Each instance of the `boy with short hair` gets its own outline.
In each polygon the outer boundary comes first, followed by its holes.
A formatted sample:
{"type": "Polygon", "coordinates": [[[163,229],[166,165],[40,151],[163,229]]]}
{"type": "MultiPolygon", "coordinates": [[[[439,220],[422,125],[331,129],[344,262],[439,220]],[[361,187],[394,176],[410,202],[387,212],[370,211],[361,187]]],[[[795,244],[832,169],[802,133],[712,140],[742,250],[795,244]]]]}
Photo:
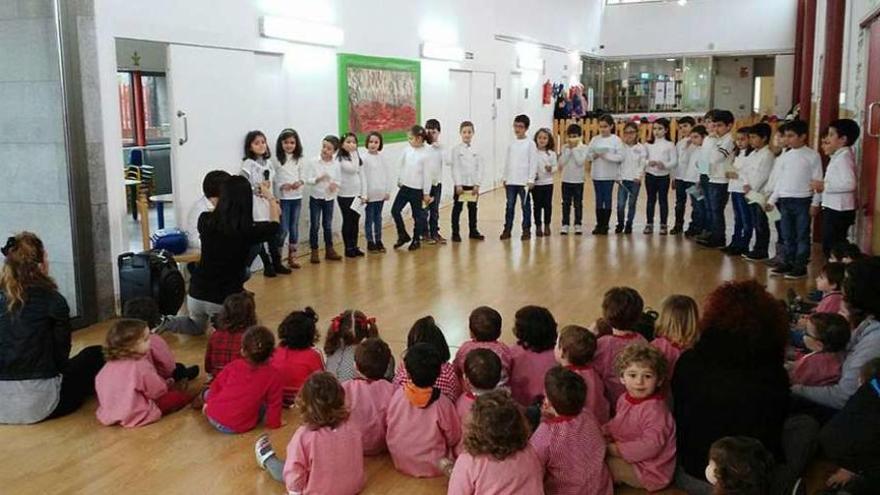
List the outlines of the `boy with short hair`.
{"type": "Polygon", "coordinates": [[[355,379],[342,382],[342,387],[345,392],[345,401],[350,412],[349,421],[356,426],[362,437],[364,455],[376,455],[386,451],[386,437],[387,423],[386,416],[388,405],[396,387],[384,377],[392,359],[391,351],[387,343],[376,337],[364,339],[356,348],[354,357],[357,374],[355,379]]]}
{"type": "MultiPolygon", "coordinates": [[[[743,190],[746,195],[753,191],[760,193],[764,191],[774,165],[775,157],[768,146],[772,130],[766,123],[759,123],[749,128],[749,143],[753,150],[748,159],[748,167],[740,174],[743,182],[743,190]]],[[[751,225],[754,233],[755,243],[751,249],[742,255],[747,261],[761,261],[768,258],[768,254],[770,235],[769,225],[766,213],[760,203],[749,203],[749,212],[751,216],[751,225]]],[[[746,237],[751,237],[751,233],[746,233],[746,237]]]]}
{"type": "Polygon", "coordinates": [[[452,227],[452,242],[461,242],[460,229],[460,218],[463,205],[459,198],[465,191],[473,195],[473,201],[467,202],[468,216],[469,239],[484,240],[485,238],[479,231],[477,227],[477,211],[482,173],[482,159],[472,147],[471,144],[475,130],[472,121],[463,121],[460,125],[461,142],[451,150],[451,165],[454,184],[454,202],[451,219],[452,227]]]}
{"type": "Polygon", "coordinates": [[[859,125],[851,119],[840,119],[830,122],[824,142],[830,161],[825,172],[824,182],[815,189],[822,194],[822,243],[824,256],[828,258],[834,245],[847,240],[848,231],[855,221],[857,178],[852,146],[856,143],[860,135],[859,125]]]}
{"type": "Polygon", "coordinates": [[[705,241],[711,238],[712,233],[711,228],[713,220],[709,200],[709,178],[711,154],[716,149],[717,139],[715,128],[714,115],[718,110],[713,109],[706,113],[703,120],[707,133],[703,140],[699,151],[695,152],[699,155],[698,161],[699,179],[699,189],[702,197],[701,206],[703,213],[702,231],[698,233],[694,238],[698,241],[705,241]]]}
{"type": "Polygon", "coordinates": [[[711,220],[710,225],[711,235],[706,239],[698,242],[703,246],[711,248],[723,248],[726,244],[725,240],[726,234],[725,209],[728,199],[728,185],[727,170],[733,162],[735,144],[731,130],[735,120],[733,114],[726,110],[716,110],[713,115],[713,122],[716,140],[708,156],[709,163],[708,206],[711,220]]]}
{"type": "Polygon", "coordinates": [[[446,244],[446,239],[441,236],[439,230],[439,205],[442,193],[442,171],[445,160],[444,151],[445,151],[439,141],[441,130],[440,122],[436,119],[427,119],[425,125],[425,129],[430,139],[430,144],[427,148],[429,155],[426,172],[430,176],[432,185],[430,195],[433,200],[428,206],[426,211],[427,215],[428,233],[427,244],[446,244]]]}
{"type": "Polygon", "coordinates": [[[677,120],[677,136],[679,139],[676,144],[676,150],[678,158],[679,167],[675,167],[672,172],[674,180],[673,186],[676,199],[674,211],[675,217],[675,223],[670,233],[672,235],[681,235],[684,231],[684,217],[687,199],[687,189],[693,185],[695,181],[688,177],[688,166],[690,157],[696,149],[691,143],[690,138],[691,131],[696,124],[695,120],[688,115],[677,120]]]}
{"type": "Polygon", "coordinates": [[[604,385],[601,376],[593,367],[592,363],[597,347],[597,337],[586,328],[575,325],[569,325],[561,329],[555,350],[555,356],[558,363],[565,368],[570,370],[581,376],[586,385],[586,397],[584,408],[590,410],[600,424],[606,423],[610,418],[610,407],[605,395],[604,385]]]}
{"type": "MultiPolygon", "coordinates": [[[[478,397],[499,387],[502,376],[502,363],[498,355],[488,349],[482,348],[470,350],[463,363],[463,380],[467,391],[457,398],[455,406],[464,431],[464,425],[474,403],[478,397]]],[[[456,449],[456,453],[460,452],[462,446],[460,443],[456,449]]]]}
{"type": "Polygon", "coordinates": [[[503,177],[503,182],[506,192],[506,207],[504,229],[500,237],[502,241],[510,238],[514,219],[516,202],[519,197],[522,209],[522,233],[521,240],[525,241],[531,239],[531,211],[530,192],[533,187],[537,172],[538,154],[536,144],[528,138],[527,133],[531,121],[528,116],[521,114],[514,117],[513,128],[515,135],[515,140],[508,146],[503,177]]]}
{"type": "Polygon", "coordinates": [[[461,345],[453,360],[453,365],[456,375],[460,378],[464,375],[465,361],[470,352],[476,349],[487,349],[495,353],[501,361],[502,369],[501,383],[506,384],[509,377],[513,358],[510,348],[499,340],[502,332],[502,316],[498,311],[488,306],[481,306],[474,309],[469,315],[468,322],[470,339],[461,345]]]}
{"type": "Polygon", "coordinates": [[[823,179],[821,158],[817,152],[806,146],[809,128],[806,121],[792,121],[785,130],[786,138],[791,149],[780,156],[776,164],[778,171],[774,188],[766,207],[768,212],[778,207],[782,217],[781,224],[785,254],[784,263],[773,269],[770,275],[783,276],[787,279],[801,279],[807,276],[807,264],[810,252],[811,206],[818,208],[821,197],[815,194],[815,188],[823,179]]]}
{"type": "MultiPolygon", "coordinates": [[[[691,131],[689,139],[692,150],[688,157],[688,161],[682,165],[683,174],[682,183],[686,195],[690,197],[692,211],[690,224],[684,234],[686,238],[692,238],[698,236],[704,231],[707,220],[705,193],[701,196],[688,193],[687,189],[693,187],[699,191],[700,185],[700,164],[702,147],[704,140],[708,135],[708,131],[704,125],[695,125],[691,131]]],[[[677,195],[680,191],[677,183],[676,187],[677,195]]]]}
{"type": "Polygon", "coordinates": [[[574,207],[574,233],[582,236],[583,194],[588,147],[583,143],[583,130],[578,124],[570,124],[566,131],[567,141],[561,150],[558,160],[559,167],[561,171],[562,191],[562,226],[560,231],[561,235],[567,235],[571,232],[570,221],[571,208],[574,207]]]}

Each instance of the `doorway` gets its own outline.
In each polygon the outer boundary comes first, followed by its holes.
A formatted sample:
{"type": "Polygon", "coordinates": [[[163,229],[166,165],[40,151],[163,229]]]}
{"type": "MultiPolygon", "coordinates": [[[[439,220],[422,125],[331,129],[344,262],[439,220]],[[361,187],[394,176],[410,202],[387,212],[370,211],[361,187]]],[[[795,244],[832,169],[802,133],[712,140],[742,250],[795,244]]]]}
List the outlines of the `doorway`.
{"type": "Polygon", "coordinates": [[[502,171],[496,159],[496,125],[497,108],[495,102],[495,73],[489,72],[453,70],[449,72],[450,84],[450,94],[457,95],[450,100],[449,116],[457,131],[459,123],[466,120],[471,121],[474,125],[475,131],[473,146],[483,161],[483,168],[481,180],[483,186],[482,190],[487,191],[495,187],[499,182],[502,171]]]}
{"type": "Polygon", "coordinates": [[[863,124],[861,175],[862,190],[860,199],[864,215],[858,220],[857,229],[859,235],[857,241],[864,252],[880,253],[880,199],[876,193],[878,188],[878,162],[880,162],[880,13],[862,25],[866,32],[868,39],[867,49],[868,59],[865,86],[865,120],[863,124]]]}

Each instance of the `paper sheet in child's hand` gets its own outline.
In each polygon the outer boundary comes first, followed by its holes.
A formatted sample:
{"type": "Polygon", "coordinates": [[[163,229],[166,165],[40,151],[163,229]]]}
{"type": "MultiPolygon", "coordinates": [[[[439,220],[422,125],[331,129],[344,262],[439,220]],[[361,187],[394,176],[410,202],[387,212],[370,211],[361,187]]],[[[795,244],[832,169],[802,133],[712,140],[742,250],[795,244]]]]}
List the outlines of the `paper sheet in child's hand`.
{"type": "Polygon", "coordinates": [[[610,147],[592,147],[591,150],[593,154],[598,155],[604,154],[610,151],[610,147]]]}
{"type": "Polygon", "coordinates": [[[698,201],[703,200],[703,195],[701,190],[697,185],[693,185],[686,189],[686,193],[688,194],[698,201]]]}
{"type": "Polygon", "coordinates": [[[705,160],[701,159],[702,160],[698,160],[697,167],[698,171],[703,175],[708,175],[710,169],[709,162],[705,160]]]}
{"type": "Polygon", "coordinates": [[[477,195],[472,191],[463,191],[458,197],[458,201],[465,203],[473,202],[477,202],[477,195]]]}
{"type": "Polygon", "coordinates": [[[755,190],[752,190],[746,193],[745,197],[749,203],[753,203],[762,206],[762,207],[766,205],[766,201],[767,199],[765,195],[755,190]]]}
{"type": "Polygon", "coordinates": [[[778,208],[774,207],[773,209],[768,212],[767,213],[767,218],[769,223],[774,223],[781,220],[782,217],[780,212],[778,208]]]}
{"type": "Polygon", "coordinates": [[[364,216],[366,204],[359,198],[354,198],[350,206],[351,210],[360,216],[364,216]]]}

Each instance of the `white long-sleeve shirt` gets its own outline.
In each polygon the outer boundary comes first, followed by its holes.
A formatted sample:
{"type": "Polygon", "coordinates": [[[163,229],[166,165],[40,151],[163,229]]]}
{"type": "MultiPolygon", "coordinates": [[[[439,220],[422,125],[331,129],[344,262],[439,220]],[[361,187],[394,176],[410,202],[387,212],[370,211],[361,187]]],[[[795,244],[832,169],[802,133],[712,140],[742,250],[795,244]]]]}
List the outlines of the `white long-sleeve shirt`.
{"type": "Polygon", "coordinates": [[[774,188],[768,202],[774,205],[780,198],[813,198],[815,194],[810,181],[821,181],[823,177],[821,158],[816,151],[806,146],[795,149],[791,149],[778,157],[775,167],[779,169],[776,174],[774,188]]]}
{"type": "Polygon", "coordinates": [[[738,176],[736,179],[729,179],[728,192],[733,193],[743,193],[744,191],[743,187],[744,183],[742,178],[745,172],[744,171],[748,166],[751,155],[746,155],[745,151],[741,151],[734,159],[733,166],[738,176]]]}
{"type": "Polygon", "coordinates": [[[302,199],[303,195],[303,188],[302,186],[294,190],[282,190],[281,186],[285,184],[292,184],[303,180],[303,169],[304,167],[302,159],[294,159],[291,155],[287,155],[283,165],[278,162],[274,162],[275,178],[275,194],[277,198],[284,200],[302,199]]]}
{"type": "Polygon", "coordinates": [[[839,149],[832,155],[825,173],[824,184],[824,190],[822,194],[822,206],[837,211],[848,211],[856,209],[856,201],[857,179],[853,152],[850,147],[844,147],[839,149]]]}
{"type": "Polygon", "coordinates": [[[687,158],[687,162],[683,162],[681,156],[683,155],[679,155],[679,164],[676,168],[676,179],[691,183],[698,183],[700,174],[699,169],[699,163],[702,156],[701,151],[701,147],[693,145],[689,145],[683,154],[687,158]]]}
{"type": "Polygon", "coordinates": [[[503,177],[507,185],[517,185],[524,186],[533,182],[537,172],[538,152],[536,145],[531,139],[525,137],[521,139],[516,139],[508,146],[503,177]]]}
{"type": "Polygon", "coordinates": [[[424,146],[428,155],[428,161],[426,173],[429,175],[432,185],[436,185],[442,183],[443,166],[446,162],[445,149],[440,143],[434,143],[434,144],[424,146]]]}
{"type": "Polygon", "coordinates": [[[346,158],[337,156],[340,166],[341,175],[340,180],[340,187],[338,192],[338,196],[346,198],[366,196],[366,185],[363,172],[363,167],[358,153],[356,151],[351,154],[350,158],[346,158]]]}
{"type": "Polygon", "coordinates": [[[394,177],[389,164],[385,161],[381,152],[373,153],[365,151],[360,155],[363,160],[363,171],[366,187],[367,202],[380,201],[384,200],[386,195],[390,195],[395,184],[394,177]]]}
{"type": "Polygon", "coordinates": [[[408,145],[401,157],[399,173],[399,184],[406,187],[422,190],[423,194],[427,195],[430,194],[432,185],[431,178],[427,170],[429,158],[427,146],[422,146],[417,148],[408,145]]]}
{"type": "Polygon", "coordinates": [[[624,158],[623,153],[623,141],[616,135],[612,134],[607,137],[599,135],[593,137],[588,146],[588,159],[592,161],[591,168],[591,178],[594,180],[616,180],[620,173],[620,165],[624,158]],[[600,155],[600,151],[605,152],[600,155]]]}
{"type": "Polygon", "coordinates": [[[334,156],[330,161],[325,161],[319,156],[313,160],[307,165],[305,179],[306,184],[312,186],[310,194],[312,198],[323,200],[334,200],[338,193],[338,189],[334,192],[330,192],[329,187],[332,183],[338,186],[341,179],[340,163],[334,156]]]}
{"type": "Polygon", "coordinates": [[[193,249],[201,249],[200,235],[198,231],[198,220],[202,213],[206,212],[213,211],[214,207],[213,203],[203,195],[192,204],[188,212],[185,230],[188,238],[188,246],[193,249]]]}
{"type": "Polygon", "coordinates": [[[558,158],[559,169],[562,171],[562,183],[583,184],[585,181],[585,163],[587,159],[588,150],[586,145],[580,144],[573,148],[566,145],[562,148],[558,158]]]}
{"type": "Polygon", "coordinates": [[[723,136],[719,137],[715,143],[714,147],[710,148],[708,157],[709,163],[709,177],[711,183],[720,184],[728,184],[729,180],[726,175],[729,165],[733,165],[735,144],[732,133],[729,132],[723,136]]]}
{"type": "Polygon", "coordinates": [[[549,185],[553,184],[555,170],[556,170],[558,159],[557,155],[555,151],[549,150],[542,151],[538,150],[538,163],[536,175],[534,182],[535,185],[549,185]],[[547,168],[551,169],[548,172],[547,168]]]}
{"type": "Polygon", "coordinates": [[[749,156],[745,167],[739,173],[744,186],[748,186],[753,190],[759,192],[763,192],[771,174],[775,160],[775,156],[767,145],[762,148],[752,152],[749,156]]]}
{"type": "MultiPolygon", "coordinates": [[[[676,143],[676,147],[678,166],[673,170],[672,175],[674,179],[685,180],[683,177],[689,173],[687,169],[690,163],[690,157],[698,148],[691,146],[689,138],[685,137],[676,143]]],[[[689,183],[694,181],[688,180],[689,183]]]]}
{"type": "Polygon", "coordinates": [[[662,169],[649,165],[646,166],[646,173],[659,177],[668,176],[677,165],[677,157],[675,145],[666,139],[656,139],[654,143],[647,144],[648,156],[648,162],[653,161],[658,161],[663,163],[666,168],[662,169]]]}
{"type": "Polygon", "coordinates": [[[248,158],[243,161],[240,174],[249,180],[255,193],[258,191],[259,187],[266,179],[265,172],[269,172],[268,180],[269,180],[271,190],[275,177],[275,171],[271,162],[262,158],[255,160],[248,158]]]}
{"type": "Polygon", "coordinates": [[[460,143],[451,149],[450,156],[453,181],[455,186],[480,186],[483,169],[482,159],[470,144],[460,143]]]}
{"type": "Polygon", "coordinates": [[[699,154],[698,167],[700,175],[710,175],[710,169],[711,157],[717,146],[718,138],[714,136],[705,136],[703,142],[700,148],[697,152],[699,154]]]}
{"type": "Polygon", "coordinates": [[[647,147],[643,144],[637,143],[631,146],[623,144],[623,154],[624,158],[620,165],[619,176],[619,180],[632,181],[636,179],[642,180],[647,162],[647,147]]]}

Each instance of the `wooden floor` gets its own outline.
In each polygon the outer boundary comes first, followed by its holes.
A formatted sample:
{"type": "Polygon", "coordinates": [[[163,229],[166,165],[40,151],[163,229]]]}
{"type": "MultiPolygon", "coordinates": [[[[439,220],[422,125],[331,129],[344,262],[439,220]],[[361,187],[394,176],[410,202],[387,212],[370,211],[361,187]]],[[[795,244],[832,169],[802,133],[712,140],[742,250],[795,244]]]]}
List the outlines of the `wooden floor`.
{"type": "MultiPolygon", "coordinates": [[[[766,267],[704,249],[680,237],[635,234],[627,236],[559,236],[558,201],[554,202],[553,236],[521,242],[517,226],[513,241],[498,241],[503,215],[503,192],[491,192],[480,199],[480,227],[488,240],[426,248],[414,253],[402,251],[336,263],[308,264],[290,276],[266,279],[257,273],[246,287],[256,294],[260,322],[274,329],[290,310],[310,305],[317,310],[323,335],[330,318],[345,308],[358,308],[377,318],[380,331],[398,357],[404,348],[407,329],[418,316],[433,315],[453,346],[468,338],[467,315],[476,305],[489,305],[500,311],[505,319],[503,341],[514,343],[510,322],[516,309],[529,303],[548,306],[561,326],[570,323],[589,324],[600,314],[601,295],[609,287],[628,284],[641,292],[647,305],[657,308],[665,296],[674,293],[688,294],[700,300],[723,280],[754,278],[767,282],[770,291],[782,295],[789,286],[803,292],[812,282],[793,283],[769,278],[766,267]]],[[[30,426],[0,426],[0,494],[80,493],[85,494],[281,494],[284,490],[255,465],[252,446],[260,430],[241,435],[224,435],[215,431],[198,412],[187,409],[144,428],[101,427],[95,418],[96,401],[92,400],[73,416],[30,426]]],[[[388,457],[367,458],[367,494],[445,494],[445,479],[417,480],[396,473],[388,457]]],[[[202,364],[206,338],[165,335],[180,362],[202,364]]],[[[299,422],[295,411],[284,411],[285,427],[270,433],[274,444],[282,453],[299,422]]],[[[101,342],[108,324],[104,322],[75,333],[74,349],[101,342]]],[[[449,237],[449,208],[443,209],[441,231],[449,237]]],[[[392,228],[385,228],[385,242],[389,247],[396,239],[392,228]]],[[[588,230],[593,226],[592,210],[584,211],[588,230]]],[[[589,186],[584,205],[593,205],[589,186]]],[[[617,493],[639,493],[629,489],[617,493]]]]}

